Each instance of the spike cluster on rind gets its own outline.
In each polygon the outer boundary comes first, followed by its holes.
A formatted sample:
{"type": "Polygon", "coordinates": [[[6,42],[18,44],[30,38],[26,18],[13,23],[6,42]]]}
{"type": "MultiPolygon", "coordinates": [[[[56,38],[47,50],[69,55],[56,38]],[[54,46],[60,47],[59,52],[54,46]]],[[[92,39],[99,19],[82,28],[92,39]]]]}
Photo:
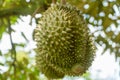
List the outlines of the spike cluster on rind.
{"type": "Polygon", "coordinates": [[[51,6],[42,16],[40,19],[38,24],[35,30],[35,40],[37,43],[37,51],[36,60],[36,64],[42,73],[43,73],[49,78],[60,78],[64,77],[64,75],[76,76],[81,75],[88,69],[92,62],[94,58],[94,54],[95,52],[93,42],[89,33],[89,30],[82,16],[81,15],[79,10],[78,10],[74,7],[68,4],[64,5],[57,4],[52,6],[51,6]]]}

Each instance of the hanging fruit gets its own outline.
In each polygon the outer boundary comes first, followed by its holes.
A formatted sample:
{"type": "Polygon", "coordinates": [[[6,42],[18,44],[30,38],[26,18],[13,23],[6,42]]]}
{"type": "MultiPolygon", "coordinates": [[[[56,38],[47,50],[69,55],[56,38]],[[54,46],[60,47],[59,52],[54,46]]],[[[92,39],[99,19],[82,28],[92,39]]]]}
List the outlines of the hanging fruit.
{"type": "Polygon", "coordinates": [[[73,76],[77,76],[81,75],[86,72],[86,70],[90,67],[93,60],[94,60],[95,50],[94,46],[89,30],[85,21],[77,8],[69,4],[54,4],[44,12],[38,23],[38,24],[35,30],[35,34],[34,35],[37,46],[36,51],[37,52],[36,57],[36,64],[41,72],[47,77],[50,79],[53,79],[62,78],[66,75],[73,76]]]}

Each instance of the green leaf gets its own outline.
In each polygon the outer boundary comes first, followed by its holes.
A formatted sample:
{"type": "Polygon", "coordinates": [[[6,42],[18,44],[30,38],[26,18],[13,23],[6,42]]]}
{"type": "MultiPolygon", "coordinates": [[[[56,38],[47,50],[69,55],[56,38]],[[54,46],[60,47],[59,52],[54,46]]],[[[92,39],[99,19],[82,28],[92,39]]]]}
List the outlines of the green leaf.
{"type": "Polygon", "coordinates": [[[6,29],[6,27],[4,26],[0,26],[0,40],[2,37],[3,33],[6,29]]]}
{"type": "Polygon", "coordinates": [[[4,66],[4,64],[2,63],[0,63],[1,66],[4,66]]]}
{"type": "Polygon", "coordinates": [[[113,41],[120,44],[120,32],[117,36],[116,34],[116,37],[112,39],[113,41]]]}
{"type": "Polygon", "coordinates": [[[106,35],[111,39],[114,34],[114,32],[112,31],[108,31],[110,32],[106,32],[106,35]]]}
{"type": "Polygon", "coordinates": [[[102,26],[103,24],[103,29],[106,30],[113,22],[113,20],[109,19],[111,18],[105,17],[104,17],[103,22],[102,26]]]}
{"type": "Polygon", "coordinates": [[[26,44],[22,43],[17,44],[19,43],[14,43],[15,46],[18,47],[16,46],[25,47],[25,45],[26,44]]]}
{"type": "Polygon", "coordinates": [[[2,53],[0,49],[0,56],[2,56],[2,53]]]}
{"type": "Polygon", "coordinates": [[[16,16],[12,16],[11,19],[11,24],[15,24],[17,21],[18,17],[16,16]]]}

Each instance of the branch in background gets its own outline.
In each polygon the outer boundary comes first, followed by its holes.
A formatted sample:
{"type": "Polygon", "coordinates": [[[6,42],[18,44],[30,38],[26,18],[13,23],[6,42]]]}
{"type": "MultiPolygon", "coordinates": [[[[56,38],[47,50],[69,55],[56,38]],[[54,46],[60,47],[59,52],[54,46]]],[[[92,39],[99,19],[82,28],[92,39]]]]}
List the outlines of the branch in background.
{"type": "Polygon", "coordinates": [[[11,8],[0,10],[0,18],[2,18],[12,16],[25,15],[32,15],[34,11],[36,8],[36,6],[29,7],[27,6],[17,6],[13,8],[11,8]]]}
{"type": "Polygon", "coordinates": [[[7,16],[12,16],[25,15],[32,15],[37,8],[40,8],[39,13],[44,11],[48,8],[50,3],[52,2],[48,0],[47,3],[48,1],[47,5],[44,0],[39,0],[41,1],[31,1],[28,3],[27,1],[24,5],[23,2],[19,2],[21,3],[18,5],[10,6],[6,8],[2,8],[1,6],[0,11],[0,18],[9,17],[7,16]]]}
{"type": "Polygon", "coordinates": [[[21,15],[25,15],[32,14],[33,11],[29,8],[28,7],[22,8],[24,7],[14,7],[16,8],[5,9],[0,11],[0,18],[11,16],[21,15]]]}
{"type": "Polygon", "coordinates": [[[9,16],[7,19],[8,25],[8,30],[10,38],[11,46],[12,46],[11,53],[11,57],[13,60],[13,64],[12,62],[14,69],[14,75],[16,79],[16,51],[15,46],[12,39],[12,33],[11,35],[12,32],[10,20],[9,16]]]}

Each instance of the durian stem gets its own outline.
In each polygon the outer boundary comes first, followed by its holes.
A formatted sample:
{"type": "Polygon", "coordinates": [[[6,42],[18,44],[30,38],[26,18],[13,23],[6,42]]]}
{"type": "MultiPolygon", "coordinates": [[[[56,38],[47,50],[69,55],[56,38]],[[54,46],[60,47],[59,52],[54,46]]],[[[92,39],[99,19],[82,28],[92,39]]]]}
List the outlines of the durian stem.
{"type": "Polygon", "coordinates": [[[55,4],[56,4],[56,0],[52,0],[52,3],[55,4]]]}
{"type": "Polygon", "coordinates": [[[66,0],[61,0],[61,4],[66,4],[66,0]]]}
{"type": "Polygon", "coordinates": [[[34,16],[39,12],[41,7],[38,7],[31,16],[30,21],[30,23],[28,24],[32,25],[32,19],[36,17],[34,16]]]}
{"type": "Polygon", "coordinates": [[[12,67],[13,65],[14,71],[14,78],[16,78],[16,51],[15,46],[12,39],[12,33],[11,35],[12,31],[10,19],[8,16],[7,20],[8,24],[8,31],[10,38],[10,42],[12,47],[11,52],[11,57],[13,60],[12,67]]]}

